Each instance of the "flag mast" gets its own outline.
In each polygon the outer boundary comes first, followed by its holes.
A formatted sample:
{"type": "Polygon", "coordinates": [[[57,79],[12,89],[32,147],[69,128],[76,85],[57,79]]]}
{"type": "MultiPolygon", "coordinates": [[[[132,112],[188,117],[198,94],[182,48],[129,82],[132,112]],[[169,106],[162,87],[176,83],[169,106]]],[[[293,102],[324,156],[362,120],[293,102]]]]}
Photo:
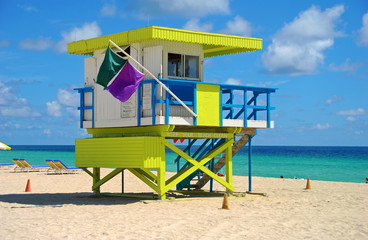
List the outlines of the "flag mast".
{"type": "Polygon", "coordinates": [[[137,64],[154,79],[155,79],[157,83],[158,83],[171,95],[185,108],[190,112],[190,114],[197,118],[197,115],[185,104],[171,91],[157,78],[148,70],[141,64],[127,53],[121,48],[111,40],[109,40],[110,43],[114,45],[117,49],[123,52],[128,58],[132,60],[137,64]]]}

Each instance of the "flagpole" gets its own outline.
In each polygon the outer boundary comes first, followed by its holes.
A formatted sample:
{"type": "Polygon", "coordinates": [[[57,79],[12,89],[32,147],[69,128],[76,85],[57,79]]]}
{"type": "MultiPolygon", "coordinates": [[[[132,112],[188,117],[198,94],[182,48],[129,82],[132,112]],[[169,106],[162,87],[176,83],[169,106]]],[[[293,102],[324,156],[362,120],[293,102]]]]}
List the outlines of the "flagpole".
{"type": "Polygon", "coordinates": [[[111,40],[108,41],[111,43],[117,48],[121,51],[129,58],[135,62],[137,64],[146,72],[162,86],[167,92],[171,95],[185,108],[195,117],[197,118],[197,115],[185,104],[171,91],[157,78],[148,70],[141,64],[136,60],[128,54],[121,48],[117,45],[111,40]]]}

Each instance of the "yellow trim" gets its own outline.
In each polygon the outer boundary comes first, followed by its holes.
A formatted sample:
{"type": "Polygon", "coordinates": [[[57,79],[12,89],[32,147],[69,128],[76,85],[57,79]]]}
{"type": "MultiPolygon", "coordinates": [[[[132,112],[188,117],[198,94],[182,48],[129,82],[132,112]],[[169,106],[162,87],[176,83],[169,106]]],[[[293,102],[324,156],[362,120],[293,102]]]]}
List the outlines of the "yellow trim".
{"type": "Polygon", "coordinates": [[[147,27],[109,35],[68,43],[68,53],[73,54],[92,55],[95,50],[103,49],[107,48],[110,39],[120,46],[125,46],[134,43],[138,43],[159,40],[179,42],[199,44],[203,46],[204,52],[204,57],[210,57],[230,54],[253,51],[260,50],[262,49],[262,39],[230,35],[211,33],[193,31],[153,26],[147,27]]]}
{"type": "Polygon", "coordinates": [[[197,113],[198,117],[197,120],[197,126],[220,126],[220,85],[197,84],[197,113]]]}
{"type": "Polygon", "coordinates": [[[100,138],[80,139],[76,139],[75,158],[75,162],[76,166],[81,168],[85,167],[128,168],[159,168],[161,163],[162,154],[161,149],[161,137],[117,137],[115,138],[100,138]]]}

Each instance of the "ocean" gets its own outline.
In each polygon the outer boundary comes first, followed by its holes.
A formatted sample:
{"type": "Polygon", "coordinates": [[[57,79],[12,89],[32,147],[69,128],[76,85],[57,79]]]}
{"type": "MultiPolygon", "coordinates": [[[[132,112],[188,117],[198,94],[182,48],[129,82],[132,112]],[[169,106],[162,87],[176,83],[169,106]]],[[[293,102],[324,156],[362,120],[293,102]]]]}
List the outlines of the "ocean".
{"type": "MultiPolygon", "coordinates": [[[[316,180],[346,182],[352,182],[363,183],[368,175],[368,147],[327,147],[295,146],[253,146],[252,163],[252,176],[271,177],[300,178],[316,180]]],[[[24,158],[32,165],[46,165],[45,160],[49,159],[56,160],[62,160],[67,166],[74,166],[75,162],[75,154],[73,145],[61,146],[56,145],[48,146],[41,145],[29,146],[12,146],[12,151],[0,151],[0,163],[13,163],[12,158],[24,158]]],[[[233,175],[248,176],[248,149],[245,145],[233,158],[233,175]]],[[[166,153],[166,165],[167,171],[176,172],[177,167],[174,161],[177,155],[169,150],[166,153]]],[[[224,173],[224,168],[219,172],[224,173]]]]}

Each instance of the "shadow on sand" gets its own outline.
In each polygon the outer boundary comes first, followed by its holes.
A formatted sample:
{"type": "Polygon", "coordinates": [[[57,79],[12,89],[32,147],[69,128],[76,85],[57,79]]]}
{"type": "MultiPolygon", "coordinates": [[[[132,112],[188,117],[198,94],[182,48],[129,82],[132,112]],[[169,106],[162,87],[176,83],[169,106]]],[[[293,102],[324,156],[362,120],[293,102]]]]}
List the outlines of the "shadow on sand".
{"type": "MultiPolygon", "coordinates": [[[[89,205],[123,205],[135,203],[140,201],[142,199],[113,196],[109,196],[97,197],[90,193],[26,193],[22,194],[8,194],[0,195],[0,202],[13,203],[30,205],[41,206],[58,206],[67,205],[67,204],[84,206],[89,205]]],[[[20,208],[25,206],[14,206],[14,208],[20,208]]]]}

